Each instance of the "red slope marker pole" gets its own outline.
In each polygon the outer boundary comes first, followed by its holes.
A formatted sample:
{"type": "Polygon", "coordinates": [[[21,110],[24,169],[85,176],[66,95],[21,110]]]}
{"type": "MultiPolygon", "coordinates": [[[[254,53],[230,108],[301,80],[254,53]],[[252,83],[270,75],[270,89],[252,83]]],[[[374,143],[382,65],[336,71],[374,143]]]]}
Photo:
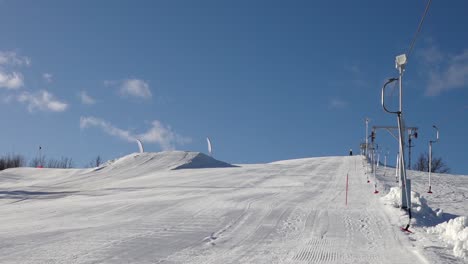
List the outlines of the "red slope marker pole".
{"type": "Polygon", "coordinates": [[[347,207],[348,195],[348,175],[347,173],[346,180],[346,197],[345,204],[347,207]]]}
{"type": "Polygon", "coordinates": [[[377,189],[376,173],[376,168],[374,163],[373,171],[374,181],[374,194],[380,193],[379,192],[377,189]]]}

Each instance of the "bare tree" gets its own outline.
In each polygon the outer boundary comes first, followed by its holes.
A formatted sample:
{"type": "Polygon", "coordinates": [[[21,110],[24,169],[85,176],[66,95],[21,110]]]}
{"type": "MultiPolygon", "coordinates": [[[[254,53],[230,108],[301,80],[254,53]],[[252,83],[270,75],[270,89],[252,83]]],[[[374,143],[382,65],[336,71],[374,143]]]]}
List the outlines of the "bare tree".
{"type": "Polygon", "coordinates": [[[423,171],[428,172],[428,157],[427,153],[421,153],[416,162],[413,166],[413,170],[423,171]]]}
{"type": "Polygon", "coordinates": [[[20,155],[14,154],[8,154],[0,158],[0,170],[3,170],[9,168],[21,167],[25,166],[26,163],[24,157],[20,155]]]}
{"type": "Polygon", "coordinates": [[[45,158],[45,156],[39,156],[41,157],[36,157],[31,160],[29,164],[30,167],[42,167],[46,165],[45,158]]]}
{"type": "Polygon", "coordinates": [[[94,162],[95,160],[94,164],[96,167],[100,166],[102,164],[102,160],[99,154],[95,159],[94,162]]]}
{"type": "MultiPolygon", "coordinates": [[[[432,157],[431,172],[438,173],[449,173],[450,169],[440,157],[436,157],[433,155],[432,157]]],[[[413,167],[414,170],[429,172],[429,157],[428,153],[422,153],[418,158],[415,165],[413,167]]]]}
{"type": "Polygon", "coordinates": [[[66,157],[62,157],[59,159],[49,159],[46,167],[51,168],[73,168],[73,165],[72,158],[66,157]]]}
{"type": "Polygon", "coordinates": [[[99,154],[98,156],[92,159],[92,160],[85,166],[90,168],[99,167],[102,163],[102,159],[99,154]]]}

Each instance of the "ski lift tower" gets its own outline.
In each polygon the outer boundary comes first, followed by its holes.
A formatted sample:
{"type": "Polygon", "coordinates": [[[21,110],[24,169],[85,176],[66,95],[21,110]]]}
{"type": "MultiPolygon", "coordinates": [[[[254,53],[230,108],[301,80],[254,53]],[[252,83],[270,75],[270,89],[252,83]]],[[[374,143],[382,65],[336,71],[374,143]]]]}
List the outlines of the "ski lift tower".
{"type": "Polygon", "coordinates": [[[416,145],[412,145],[412,138],[416,138],[417,140],[418,135],[417,128],[416,130],[407,128],[408,132],[408,169],[411,169],[411,148],[415,146],[416,145]]]}
{"type": "MultiPolygon", "coordinates": [[[[372,126],[371,135],[371,141],[370,148],[368,149],[372,150],[375,148],[373,147],[377,132],[377,130],[383,129],[387,131],[390,135],[398,141],[399,141],[398,134],[397,136],[394,132],[394,130],[399,131],[399,127],[397,126],[383,126],[377,125],[379,126],[372,126]]],[[[403,128],[410,132],[414,134],[417,135],[418,128],[416,127],[407,127],[403,128]]]]}
{"type": "Polygon", "coordinates": [[[396,114],[397,116],[399,135],[399,171],[401,190],[401,209],[407,209],[411,219],[411,187],[410,180],[407,179],[406,175],[406,171],[404,149],[404,135],[405,135],[404,131],[405,127],[403,122],[402,99],[402,78],[405,67],[407,63],[407,58],[405,53],[401,55],[397,56],[395,61],[396,67],[399,73],[399,77],[389,79],[384,85],[382,89],[381,103],[383,108],[387,113],[396,114]],[[397,80],[399,81],[399,107],[398,111],[391,111],[386,108],[385,101],[385,90],[386,86],[397,80]]]}

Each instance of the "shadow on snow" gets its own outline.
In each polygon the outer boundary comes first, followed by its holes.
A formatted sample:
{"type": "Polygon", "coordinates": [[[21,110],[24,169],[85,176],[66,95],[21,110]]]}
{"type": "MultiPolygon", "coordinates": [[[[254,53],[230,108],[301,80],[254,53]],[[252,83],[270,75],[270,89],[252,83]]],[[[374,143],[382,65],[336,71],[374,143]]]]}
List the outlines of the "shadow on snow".
{"type": "Polygon", "coordinates": [[[53,199],[65,197],[71,194],[76,193],[75,191],[61,192],[49,192],[33,191],[16,190],[12,191],[0,191],[0,199],[16,199],[20,200],[33,199],[53,199]]]}

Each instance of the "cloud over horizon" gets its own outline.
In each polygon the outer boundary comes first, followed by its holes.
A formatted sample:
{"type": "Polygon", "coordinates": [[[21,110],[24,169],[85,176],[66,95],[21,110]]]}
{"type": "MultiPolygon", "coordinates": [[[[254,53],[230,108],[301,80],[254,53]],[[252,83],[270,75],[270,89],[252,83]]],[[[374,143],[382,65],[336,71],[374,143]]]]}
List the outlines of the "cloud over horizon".
{"type": "Polygon", "coordinates": [[[82,129],[92,127],[97,127],[99,128],[109,135],[117,137],[128,142],[134,142],[139,138],[142,142],[149,143],[155,143],[159,145],[163,150],[173,150],[176,144],[181,145],[191,142],[191,139],[180,135],[173,131],[171,127],[163,124],[159,121],[155,120],[151,123],[151,127],[145,132],[140,134],[135,134],[129,131],[121,129],[106,121],[102,119],[96,117],[90,116],[86,117],[82,116],[80,119],[80,128],[82,129]]]}
{"type": "Polygon", "coordinates": [[[34,110],[44,111],[59,112],[63,112],[68,108],[68,104],[57,99],[56,99],[54,95],[45,90],[41,90],[35,93],[23,92],[17,97],[17,101],[26,104],[29,112],[34,112],[34,110]]]}

